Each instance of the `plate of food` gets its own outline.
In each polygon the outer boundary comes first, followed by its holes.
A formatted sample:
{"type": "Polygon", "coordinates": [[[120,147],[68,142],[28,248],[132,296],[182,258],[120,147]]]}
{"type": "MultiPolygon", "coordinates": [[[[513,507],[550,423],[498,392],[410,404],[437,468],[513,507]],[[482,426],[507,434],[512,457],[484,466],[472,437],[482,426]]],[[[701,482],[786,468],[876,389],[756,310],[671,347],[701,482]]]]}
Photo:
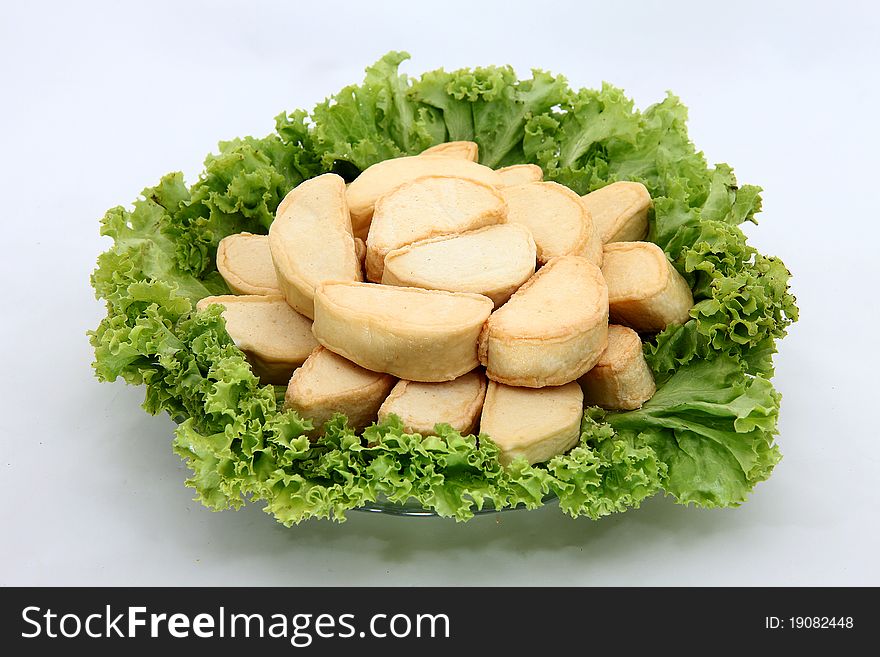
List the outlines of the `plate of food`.
{"type": "Polygon", "coordinates": [[[350,510],[469,519],[480,513],[537,508],[553,499],[562,513],[596,519],[633,508],[659,493],[687,506],[739,506],[782,458],[775,440],[781,398],[771,384],[776,346],[798,314],[785,264],[750,247],[740,226],[761,211],[760,187],[738,184],[728,164],[710,165],[687,136],[685,106],[672,94],[641,111],[616,87],[572,90],[564,78],[538,70],[520,80],[509,66],[430,71],[412,79],[398,71],[407,54],[392,52],[367,69],[366,78],[312,108],[279,114],[273,134],[222,142],[191,185],[176,171],[146,189],[132,206],[109,209],[100,228],[114,243],[100,257],[91,281],[108,314],[91,334],[97,378],[145,386],[144,410],[176,418],[173,447],[193,472],[187,481],[202,504],[217,511],[255,502],[286,526],[314,517],[343,521],[350,510]]]}

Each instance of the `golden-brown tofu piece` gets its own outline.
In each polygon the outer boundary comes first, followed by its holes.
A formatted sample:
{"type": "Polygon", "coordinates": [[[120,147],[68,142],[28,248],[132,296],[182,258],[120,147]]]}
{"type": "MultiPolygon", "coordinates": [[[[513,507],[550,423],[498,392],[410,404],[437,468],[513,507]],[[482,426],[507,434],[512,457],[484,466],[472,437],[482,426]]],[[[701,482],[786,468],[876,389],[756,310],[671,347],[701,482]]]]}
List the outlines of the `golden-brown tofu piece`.
{"type": "Polygon", "coordinates": [[[397,415],[403,423],[405,431],[409,433],[418,433],[424,436],[435,435],[435,424],[446,423],[463,435],[471,434],[477,426],[482,409],[486,390],[486,380],[482,373],[476,370],[450,381],[435,383],[416,382],[401,380],[394,387],[379,410],[379,420],[383,421],[391,414],[397,415]]]}
{"type": "Polygon", "coordinates": [[[224,305],[223,315],[227,332],[238,348],[245,353],[255,374],[265,383],[283,385],[287,383],[293,371],[303,363],[317,344],[311,330],[312,322],[291,308],[281,296],[235,295],[205,297],[196,304],[197,311],[202,311],[212,304],[224,305]]]}
{"type": "Polygon", "coordinates": [[[590,214],[579,195],[568,188],[555,182],[533,182],[525,184],[501,188],[501,193],[508,205],[508,222],[523,225],[530,230],[537,246],[537,256],[539,264],[544,264],[554,257],[566,255],[584,256],[598,267],[602,262],[602,242],[595,228],[590,214]]]}
{"type": "Polygon", "coordinates": [[[619,242],[606,245],[602,272],[608,286],[608,294],[611,322],[628,326],[640,332],[659,331],[674,323],[684,324],[690,317],[689,312],[694,304],[691,290],[684,278],[679,274],[660,247],[650,242],[619,242]]]}
{"type": "Polygon", "coordinates": [[[391,376],[366,370],[319,345],[290,379],[285,397],[285,408],[295,410],[302,418],[312,420],[316,434],[320,434],[324,424],[338,412],[347,416],[349,425],[356,430],[362,430],[377,419],[378,410],[394,385],[396,380],[391,376]]]}
{"type": "Polygon", "coordinates": [[[583,392],[576,382],[557,387],[531,388],[513,387],[489,381],[480,424],[480,432],[489,436],[500,449],[499,461],[506,466],[518,457],[523,457],[531,464],[546,461],[569,450],[579,441],[583,410],[583,392]]]}
{"type": "Polygon", "coordinates": [[[347,197],[354,235],[366,240],[369,231],[375,204],[378,199],[402,184],[424,176],[446,176],[467,179],[498,187],[501,183],[501,177],[490,168],[465,159],[434,155],[419,155],[392,159],[379,162],[367,168],[348,186],[347,197]]]}
{"type": "Polygon", "coordinates": [[[603,243],[643,240],[648,234],[648,215],[652,202],[649,192],[643,184],[635,182],[621,181],[608,185],[582,197],[584,203],[590,212],[603,243]]]}
{"type": "Polygon", "coordinates": [[[608,345],[593,368],[579,380],[584,392],[585,403],[611,410],[631,410],[639,408],[652,397],[656,389],[653,375],[645,360],[639,335],[630,328],[617,325],[610,325],[608,331],[608,345]]]}
{"type": "Polygon", "coordinates": [[[350,222],[343,179],[335,174],[325,174],[301,183],[283,199],[276,212],[276,218],[269,229],[269,245],[279,284],[288,303],[300,313],[310,318],[314,316],[314,291],[316,286],[325,280],[360,281],[362,275],[350,222]]]}
{"type": "Polygon", "coordinates": [[[421,156],[440,156],[456,158],[477,162],[478,160],[479,149],[478,144],[472,141],[455,141],[437,144],[422,151],[421,156]]]}
{"type": "Polygon", "coordinates": [[[493,307],[491,299],[480,295],[361,283],[326,283],[318,287],[315,299],[315,320],[312,331],[321,344],[367,369],[391,374],[399,378],[415,381],[434,382],[452,380],[474,369],[478,364],[477,351],[479,335],[493,307]]]}
{"type": "Polygon", "coordinates": [[[480,357],[490,379],[510,385],[537,388],[562,385],[577,379],[592,368],[606,347],[608,319],[608,292],[600,270],[587,259],[579,256],[561,256],[551,260],[514,294],[508,302],[491,315],[481,340],[480,357]]]}
{"type": "Polygon", "coordinates": [[[532,164],[519,164],[500,168],[496,170],[502,179],[503,186],[507,187],[534,182],[539,182],[543,180],[543,171],[539,166],[532,164]]]}
{"type": "Polygon", "coordinates": [[[216,260],[217,269],[233,293],[241,295],[280,295],[281,293],[271,255],[267,236],[248,233],[231,234],[223,239],[218,244],[216,260]]]}
{"type": "Polygon", "coordinates": [[[528,228],[515,224],[499,224],[472,231],[415,242],[386,254],[382,284],[482,294],[493,300],[496,308],[501,305],[535,273],[536,247],[528,228]]]}
{"type": "Polygon", "coordinates": [[[391,251],[414,242],[443,235],[455,234],[505,222],[507,217],[507,205],[495,188],[486,184],[460,178],[440,176],[426,176],[401,185],[378,200],[366,242],[366,275],[368,280],[378,282],[382,280],[385,255],[391,251]]]}

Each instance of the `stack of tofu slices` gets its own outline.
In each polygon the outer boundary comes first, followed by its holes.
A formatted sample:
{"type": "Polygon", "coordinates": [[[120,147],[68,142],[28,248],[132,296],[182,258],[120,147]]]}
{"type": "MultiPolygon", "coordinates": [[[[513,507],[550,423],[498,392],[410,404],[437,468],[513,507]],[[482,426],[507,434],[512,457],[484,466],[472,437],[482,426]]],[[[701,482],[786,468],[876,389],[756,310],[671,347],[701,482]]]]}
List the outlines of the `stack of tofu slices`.
{"type": "Polygon", "coordinates": [[[313,422],[315,437],[334,413],[344,413],[355,430],[392,415],[400,417],[407,432],[432,435],[441,422],[464,434],[481,432],[497,443],[504,465],[519,457],[536,464],[566,451],[578,442],[584,405],[615,409],[637,409],[655,393],[655,383],[643,357],[640,333],[652,333],[688,319],[693,302],[690,288],[658,246],[646,241],[651,198],[643,184],[618,181],[582,197],[560,184],[543,181],[541,168],[526,163],[494,170],[477,163],[477,144],[451,141],[414,156],[382,161],[366,169],[349,185],[333,173],[302,182],[282,200],[267,236],[244,233],[224,237],[217,250],[217,268],[234,294],[201,299],[198,309],[221,303],[227,330],[263,383],[287,385],[285,406],[313,422]]]}

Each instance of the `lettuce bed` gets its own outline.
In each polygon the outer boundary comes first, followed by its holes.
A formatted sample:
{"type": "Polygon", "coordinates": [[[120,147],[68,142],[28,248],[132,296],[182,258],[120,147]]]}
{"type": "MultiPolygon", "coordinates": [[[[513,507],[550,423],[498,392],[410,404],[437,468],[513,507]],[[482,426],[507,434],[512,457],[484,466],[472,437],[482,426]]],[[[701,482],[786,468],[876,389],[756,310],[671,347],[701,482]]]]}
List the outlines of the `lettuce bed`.
{"type": "Polygon", "coordinates": [[[222,142],[196,183],[188,188],[179,172],[165,176],[129,209],[119,206],[105,213],[101,233],[115,240],[91,278],[98,297],[106,300],[107,316],[91,334],[97,378],[146,385],[145,410],[180,419],[173,447],[194,472],[188,482],[204,505],[219,510],[262,499],[266,510],[286,526],[314,516],[344,520],[346,511],[382,497],[401,502],[414,500],[444,516],[465,520],[481,507],[540,506],[546,495],[557,495],[562,512],[594,518],[625,510],[662,491],[681,502],[710,508],[742,504],[755,484],[767,478],[781,456],[774,440],[780,401],[770,382],[775,344],[798,314],[788,287],[789,273],[781,261],[755,252],[738,226],[760,211],[760,187],[738,186],[729,165],[709,166],[686,136],[686,108],[672,95],[641,112],[614,86],[573,91],[563,78],[536,70],[529,80],[518,80],[509,67],[430,71],[414,81],[397,72],[406,53],[389,53],[368,70],[363,85],[347,87],[312,110],[278,115],[273,135],[222,142]],[[213,265],[217,242],[227,234],[243,231],[266,233],[278,203],[292,186],[323,172],[334,171],[349,179],[371,164],[451,140],[477,141],[482,163],[494,167],[523,162],[540,164],[546,176],[584,194],[617,179],[643,181],[656,201],[649,239],[662,247],[692,286],[696,304],[686,325],[672,327],[645,343],[645,353],[659,383],[655,397],[637,412],[585,411],[580,444],[567,454],[533,467],[520,460],[507,470],[500,468],[492,441],[447,430],[430,439],[406,434],[393,420],[356,435],[338,415],[319,442],[311,445],[302,432],[311,426],[293,413],[280,411],[280,388],[261,386],[230,339],[217,309],[194,315],[195,300],[228,291],[213,265]]]}

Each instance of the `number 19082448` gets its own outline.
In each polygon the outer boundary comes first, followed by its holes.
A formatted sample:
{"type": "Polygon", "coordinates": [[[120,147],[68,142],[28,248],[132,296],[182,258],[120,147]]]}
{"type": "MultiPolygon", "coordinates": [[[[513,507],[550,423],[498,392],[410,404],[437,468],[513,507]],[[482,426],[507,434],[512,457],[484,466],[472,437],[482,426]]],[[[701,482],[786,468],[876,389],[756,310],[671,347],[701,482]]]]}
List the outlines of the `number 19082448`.
{"type": "Polygon", "coordinates": [[[782,618],[774,616],[767,616],[765,619],[765,629],[851,629],[855,626],[853,617],[845,616],[838,617],[814,616],[794,616],[786,618],[782,618]]]}

